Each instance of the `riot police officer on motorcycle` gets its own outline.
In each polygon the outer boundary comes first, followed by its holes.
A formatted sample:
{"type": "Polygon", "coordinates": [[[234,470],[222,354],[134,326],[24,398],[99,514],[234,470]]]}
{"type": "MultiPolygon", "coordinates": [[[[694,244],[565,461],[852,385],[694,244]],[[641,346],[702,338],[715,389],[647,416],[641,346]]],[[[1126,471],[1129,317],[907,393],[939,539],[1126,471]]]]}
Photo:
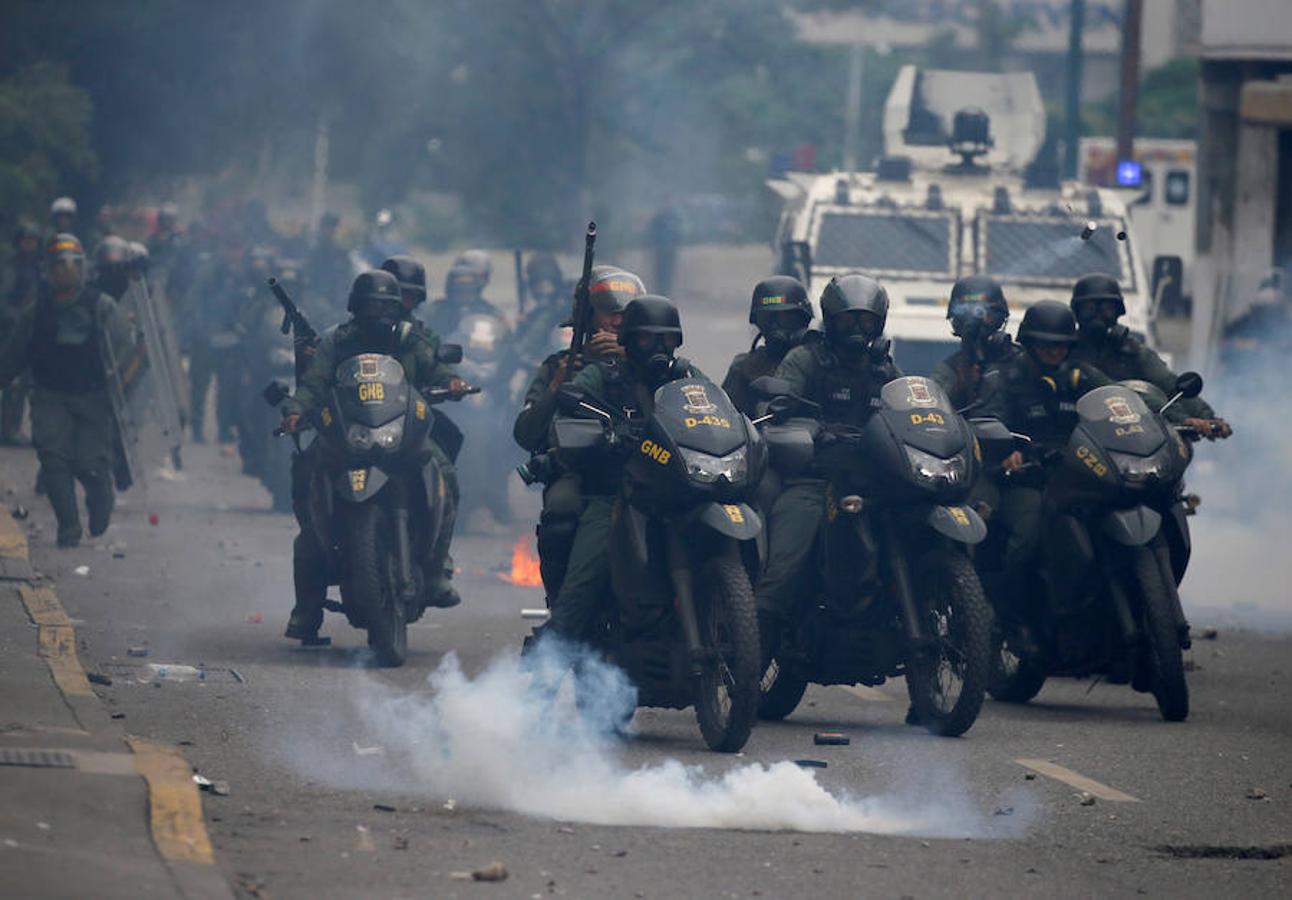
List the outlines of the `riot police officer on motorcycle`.
{"type": "Polygon", "coordinates": [[[748,387],[755,378],[773,374],[788,352],[806,340],[820,336],[808,329],[814,316],[805,286],[796,279],[788,276],[774,276],[759,282],[754,287],[748,321],[757,328],[757,334],[749,351],[736,356],[732,361],[722,386],[734,405],[749,417],[755,417],[757,400],[748,387]]]}
{"type": "MultiPolygon", "coordinates": [[[[410,382],[418,388],[447,387],[457,398],[465,395],[470,387],[437,357],[437,341],[419,334],[405,321],[405,308],[398,278],[385,270],[373,270],[360,274],[352,284],[347,307],[353,318],[328,332],[321,340],[305,372],[299,378],[294,395],[282,403],[284,433],[298,432],[301,418],[323,406],[333,387],[338,362],[361,353],[381,353],[393,356],[401,363],[410,382]]],[[[286,637],[306,641],[314,640],[321,625],[327,582],[324,548],[318,546],[307,503],[294,503],[300,528],[293,547],[293,566],[296,600],[286,631],[286,637]]],[[[461,602],[451,582],[452,573],[447,564],[457,497],[446,499],[446,523],[441,540],[432,548],[424,569],[434,578],[429,590],[430,605],[446,609],[461,602]]],[[[451,461],[432,443],[452,494],[456,485],[451,461]]],[[[316,451],[312,445],[306,454],[316,451]]]]}
{"type": "MultiPolygon", "coordinates": [[[[1069,305],[1079,325],[1077,340],[1071,351],[1072,359],[1097,368],[1110,378],[1119,381],[1137,379],[1149,382],[1170,396],[1175,392],[1176,376],[1159,356],[1117,320],[1127,312],[1117,279],[1098,273],[1082,276],[1074,285],[1069,305]]],[[[1217,415],[1201,397],[1181,398],[1168,413],[1169,419],[1180,420],[1208,439],[1227,438],[1232,434],[1232,427],[1217,415]]]]}
{"type": "Polygon", "coordinates": [[[947,393],[954,406],[962,410],[972,406],[981,398],[983,378],[990,368],[1007,363],[1022,350],[1004,329],[1009,310],[1002,288],[996,280],[986,275],[973,275],[959,279],[953,286],[947,311],[953,334],[961,339],[960,349],[935,367],[931,376],[947,393]]]}
{"type": "MultiPolygon", "coordinates": [[[[858,273],[832,278],[822,293],[820,302],[825,340],[803,344],[788,353],[776,371],[776,377],[786,381],[792,394],[820,405],[820,417],[826,422],[863,425],[873,412],[872,402],[884,384],[901,374],[889,355],[889,342],[882,336],[889,305],[887,291],[874,279],[858,273]]],[[[764,668],[770,661],[794,603],[795,586],[811,557],[819,526],[825,513],[825,481],[816,475],[785,479],[785,488],[770,511],[768,526],[768,562],[756,588],[764,668]]]]}
{"type": "Polygon", "coordinates": [[[457,328],[462,318],[472,313],[480,313],[502,319],[502,312],[482,295],[492,275],[492,264],[487,253],[482,250],[469,250],[460,255],[452,264],[446,276],[444,297],[431,304],[428,314],[428,324],[439,335],[450,336],[457,328]]]}

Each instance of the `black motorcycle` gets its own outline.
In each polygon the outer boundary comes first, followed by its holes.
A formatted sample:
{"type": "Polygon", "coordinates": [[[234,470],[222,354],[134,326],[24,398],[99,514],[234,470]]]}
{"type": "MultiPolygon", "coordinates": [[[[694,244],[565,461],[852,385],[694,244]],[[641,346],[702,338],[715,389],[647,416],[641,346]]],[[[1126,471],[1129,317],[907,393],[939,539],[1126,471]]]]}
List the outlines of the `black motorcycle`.
{"type": "MultiPolygon", "coordinates": [[[[1104,676],[1114,683],[1131,683],[1137,691],[1153,693],[1164,720],[1181,721],[1188,716],[1189,702],[1182,652],[1190,646],[1189,627],[1177,593],[1192,551],[1186,518],[1193,510],[1183,491],[1183,475],[1193,456],[1189,441],[1201,437],[1190,428],[1172,426],[1160,413],[1154,413],[1129,383],[1102,387],[1085,394],[1075,406],[1079,422],[1065,448],[1028,463],[1012,477],[1028,477],[1028,472],[1044,472],[1046,516],[1038,565],[1029,575],[1028,596],[1042,598],[1023,611],[1040,647],[1016,654],[1007,632],[1000,643],[990,694],[999,701],[1022,703],[1037,695],[1048,676],[1104,676]]],[[[1201,392],[1202,378],[1187,372],[1178,379],[1176,396],[1160,408],[1201,392]]]]}
{"type": "Polygon", "coordinates": [[[608,453],[627,458],[608,536],[614,601],[606,604],[591,641],[612,662],[622,668],[637,689],[637,706],[682,709],[694,706],[700,730],[709,749],[734,753],[744,746],[756,721],[759,692],[759,640],[750,573],[757,571],[761,520],[747,501],[764,466],[765,451],[758,433],[715,384],[689,377],[666,383],[654,393],[654,415],[634,421],[572,385],[563,386],[559,401],[562,412],[554,421],[555,446],[565,466],[597,465],[608,453]]]}
{"type": "MultiPolygon", "coordinates": [[[[401,666],[407,654],[407,624],[419,618],[427,605],[430,578],[421,565],[444,525],[445,482],[428,444],[432,439],[454,460],[462,445],[462,435],[449,419],[430,407],[454,397],[448,389],[417,390],[409,383],[402,365],[393,357],[369,352],[346,359],[336,368],[336,386],[329,401],[310,419],[320,445],[307,451],[319,453],[309,490],[311,516],[319,543],[328,550],[329,583],[341,585],[341,602],[327,601],[325,609],[344,613],[352,626],[368,630],[368,642],[381,666],[401,666]]],[[[461,347],[446,344],[439,349],[440,360],[451,364],[460,361],[461,347]]]]}
{"type": "Polygon", "coordinates": [[[773,468],[786,478],[817,477],[826,480],[826,509],[812,581],[799,592],[799,605],[762,680],[761,716],[781,720],[798,706],[808,683],[877,685],[904,674],[914,714],[930,732],[951,737],[965,733],[975,721],[984,698],[991,667],[993,615],[970,559],[969,548],[986,537],[987,528],[975,510],[965,504],[985,454],[1003,459],[1014,446],[1008,431],[994,419],[972,425],[958,415],[940,386],[925,377],[898,377],[883,387],[871,417],[860,427],[789,416],[820,414],[816,403],[789,394],[789,385],[776,378],[757,378],[751,388],[771,401],[763,430],[773,468]]]}

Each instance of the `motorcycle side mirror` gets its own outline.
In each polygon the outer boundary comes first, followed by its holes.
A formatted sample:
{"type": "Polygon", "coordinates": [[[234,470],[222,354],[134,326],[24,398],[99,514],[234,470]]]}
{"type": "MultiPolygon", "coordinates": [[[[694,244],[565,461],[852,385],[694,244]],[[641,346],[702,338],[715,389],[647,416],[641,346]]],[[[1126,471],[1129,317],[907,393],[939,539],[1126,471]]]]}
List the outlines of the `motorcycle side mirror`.
{"type": "Polygon", "coordinates": [[[1196,372],[1189,371],[1181,374],[1176,381],[1176,392],[1180,394],[1187,399],[1191,399],[1199,396],[1203,388],[1204,381],[1201,375],[1196,372]]]}
{"type": "Polygon", "coordinates": [[[445,364],[454,365],[461,363],[463,359],[463,347],[459,344],[441,344],[436,351],[436,355],[437,361],[445,364]]]}
{"type": "Polygon", "coordinates": [[[765,399],[771,398],[788,397],[792,394],[791,385],[786,380],[772,376],[761,376],[750,382],[750,390],[756,395],[765,399]]]}
{"type": "Polygon", "coordinates": [[[877,364],[882,364],[889,358],[892,346],[892,341],[889,337],[881,335],[873,340],[870,345],[869,352],[872,363],[877,364]]]}
{"type": "Polygon", "coordinates": [[[556,399],[558,408],[561,412],[567,415],[573,415],[579,413],[588,396],[586,391],[581,387],[570,384],[563,384],[558,390],[556,399]]]}
{"type": "Polygon", "coordinates": [[[785,422],[790,416],[796,405],[794,398],[786,395],[780,395],[772,398],[766,405],[766,410],[772,421],[777,424],[785,422]]]}

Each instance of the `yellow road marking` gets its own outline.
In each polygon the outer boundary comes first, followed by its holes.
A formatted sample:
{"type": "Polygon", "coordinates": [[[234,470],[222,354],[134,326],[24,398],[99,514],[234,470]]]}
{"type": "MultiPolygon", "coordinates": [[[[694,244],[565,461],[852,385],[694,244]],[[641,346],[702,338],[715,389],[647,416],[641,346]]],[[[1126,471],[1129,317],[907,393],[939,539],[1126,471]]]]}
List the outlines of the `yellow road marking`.
{"type": "Polygon", "coordinates": [[[44,659],[56,684],[65,695],[87,697],[94,695],[77,655],[75,631],[54,592],[48,589],[21,586],[19,593],[30,618],[38,627],[38,653],[44,659]]]}
{"type": "Polygon", "coordinates": [[[880,690],[871,686],[861,685],[841,685],[842,689],[860,700],[871,702],[891,702],[892,697],[880,690]]]}
{"type": "Polygon", "coordinates": [[[28,560],[28,546],[25,534],[7,510],[0,508],[0,557],[13,559],[28,560]]]}
{"type": "Polygon", "coordinates": [[[160,855],[168,861],[185,861],[211,865],[215,862],[212,848],[205,828],[198,790],[192,779],[192,770],[180,754],[172,748],[131,736],[127,740],[135,754],[135,768],[148,782],[150,822],[154,842],[160,855]]]}
{"type": "Polygon", "coordinates": [[[1114,802],[1140,802],[1137,798],[1075,772],[1063,766],[1045,760],[1033,759],[1015,759],[1016,763],[1047,777],[1054,779],[1104,800],[1114,802]]]}

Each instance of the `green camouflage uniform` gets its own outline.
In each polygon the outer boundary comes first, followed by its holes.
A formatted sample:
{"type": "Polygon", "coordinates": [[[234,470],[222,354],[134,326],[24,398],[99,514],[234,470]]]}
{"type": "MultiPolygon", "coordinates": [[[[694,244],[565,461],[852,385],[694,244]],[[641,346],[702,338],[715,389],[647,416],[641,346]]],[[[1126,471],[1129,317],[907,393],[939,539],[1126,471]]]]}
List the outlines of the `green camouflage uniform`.
{"type": "MultiPolygon", "coordinates": [[[[1070,360],[1098,369],[1112,381],[1139,379],[1152,383],[1170,397],[1176,393],[1176,374],[1169,369],[1159,355],[1140,340],[1119,327],[1120,337],[1115,334],[1101,340],[1092,338],[1089,332],[1083,328],[1078,332],[1078,341],[1071,351],[1070,360]]],[[[1215,419],[1215,412],[1201,397],[1183,398],[1166,411],[1166,417],[1176,423],[1188,418],[1215,419]]]]}
{"type": "Polygon", "coordinates": [[[91,536],[101,534],[108,526],[114,502],[111,467],[114,431],[113,409],[108,390],[104,345],[109,341],[120,354],[135,344],[129,319],[111,298],[88,285],[73,301],[57,304],[46,286],[36,303],[20,311],[0,358],[0,386],[8,385],[15,376],[30,368],[33,389],[31,395],[32,437],[40,461],[44,485],[57,517],[59,543],[72,544],[79,540],[81,527],[74,483],[79,480],[85,490],[91,536]]]}

